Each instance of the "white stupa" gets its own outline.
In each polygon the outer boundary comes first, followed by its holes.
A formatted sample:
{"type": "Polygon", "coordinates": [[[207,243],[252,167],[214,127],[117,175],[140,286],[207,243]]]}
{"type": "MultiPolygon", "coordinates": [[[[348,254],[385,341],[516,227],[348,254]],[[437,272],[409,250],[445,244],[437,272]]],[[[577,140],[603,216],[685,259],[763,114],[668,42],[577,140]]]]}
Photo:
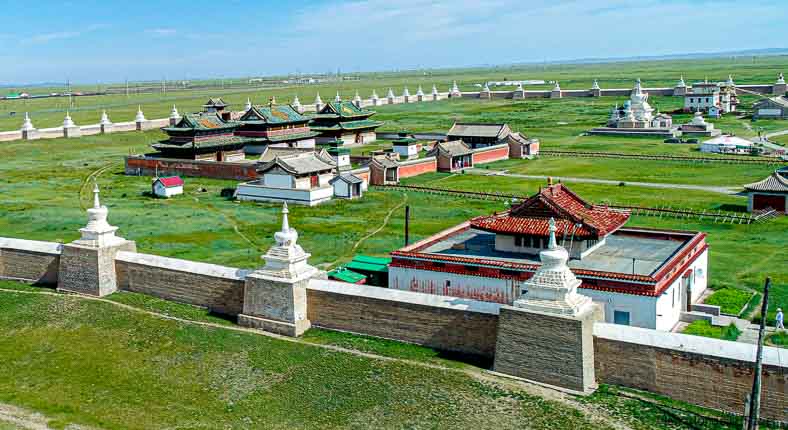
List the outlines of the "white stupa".
{"type": "Polygon", "coordinates": [[[555,235],[556,229],[555,220],[551,218],[549,224],[549,231],[550,235],[547,249],[540,252],[541,265],[533,276],[523,284],[524,294],[513,303],[515,307],[541,312],[571,316],[575,316],[591,309],[592,299],[576,292],[581,283],[575,276],[568,266],[569,254],[565,248],[557,244],[555,235]]]}
{"type": "Polygon", "coordinates": [[[107,126],[112,125],[112,123],[109,118],[107,113],[106,110],[103,110],[101,116],[99,124],[103,126],[107,126]]]}
{"type": "Polygon", "coordinates": [[[356,91],[354,96],[353,101],[356,105],[360,105],[360,104],[362,101],[361,97],[358,91],[356,91]]]}
{"type": "Polygon", "coordinates": [[[734,87],[735,86],[734,79],[733,81],[732,75],[729,74],[728,78],[726,82],[726,85],[730,87],[734,87]]]}
{"type": "Polygon", "coordinates": [[[558,81],[556,81],[554,87],[552,91],[557,92],[555,91],[560,92],[561,90],[561,89],[560,85],[558,81]]]}
{"type": "Polygon", "coordinates": [[[462,93],[461,92],[457,84],[456,80],[455,80],[450,90],[450,95],[453,96],[461,96],[462,93]]]}
{"type": "Polygon", "coordinates": [[[681,74],[680,79],[677,84],[676,87],[682,88],[686,88],[687,85],[686,84],[684,80],[683,75],[682,76],[681,74]]]}
{"type": "Polygon", "coordinates": [[[315,99],[314,104],[317,105],[322,105],[323,103],[323,102],[320,96],[319,92],[318,92],[315,99]]]}
{"type": "Polygon", "coordinates": [[[181,117],[176,107],[177,106],[173,104],[169,117],[168,118],[174,122],[180,121],[181,117]]]}
{"type": "Polygon", "coordinates": [[[390,99],[394,99],[395,97],[394,93],[393,92],[392,88],[390,88],[388,89],[387,98],[390,99]]]}
{"type": "Polygon", "coordinates": [[[776,84],[785,84],[786,82],[784,76],[785,75],[781,72],[778,76],[778,78],[776,82],[776,84]]]}
{"type": "Polygon", "coordinates": [[[135,117],[135,122],[140,123],[140,122],[144,122],[147,120],[146,119],[141,109],[141,105],[138,105],[138,110],[135,117]]]}
{"type": "Polygon", "coordinates": [[[636,120],[641,121],[650,122],[653,118],[653,114],[654,110],[648,102],[648,94],[642,91],[642,87],[641,80],[638,78],[632,91],[628,105],[628,106],[636,120]]]}
{"type": "Polygon", "coordinates": [[[282,210],[283,217],[281,230],[274,234],[276,245],[271,247],[262,258],[266,263],[264,267],[254,273],[261,275],[279,278],[296,279],[303,279],[311,277],[317,273],[317,269],[311,266],[306,263],[311,254],[305,252],[297,242],[299,236],[295,229],[289,227],[288,215],[289,211],[286,203],[284,203],[282,210]]]}
{"type": "Polygon", "coordinates": [[[410,97],[409,89],[406,86],[403,91],[403,97],[410,97]]]}
{"type": "Polygon", "coordinates": [[[376,90],[373,89],[371,97],[372,100],[378,100],[379,98],[377,93],[376,90]]]}
{"type": "Polygon", "coordinates": [[[432,95],[434,95],[434,96],[439,94],[438,90],[436,86],[436,85],[433,84],[432,89],[432,95]]]}
{"type": "Polygon", "coordinates": [[[342,100],[341,96],[339,91],[337,91],[334,101],[337,102],[341,102],[342,100]]]}
{"type": "Polygon", "coordinates": [[[92,208],[87,209],[88,218],[88,222],[85,227],[80,229],[81,234],[81,238],[73,243],[85,246],[97,247],[112,246],[125,242],[125,239],[114,235],[118,228],[110,225],[107,221],[108,211],[108,207],[100,205],[99,194],[99,187],[95,183],[93,192],[94,196],[92,208]]]}
{"type": "Polygon", "coordinates": [[[63,122],[63,128],[71,128],[76,127],[76,124],[75,124],[70,116],[69,112],[67,111],[66,115],[63,122]]]}
{"type": "Polygon", "coordinates": [[[291,104],[291,106],[297,110],[301,107],[301,104],[299,99],[297,95],[295,95],[291,104]]]}
{"type": "Polygon", "coordinates": [[[34,126],[33,125],[32,121],[29,116],[28,112],[26,112],[25,115],[22,127],[21,128],[22,131],[30,132],[36,130],[34,126]]]}
{"type": "Polygon", "coordinates": [[[246,112],[250,110],[251,110],[252,106],[252,102],[251,102],[250,98],[247,98],[247,100],[244,106],[244,111],[246,112]]]}
{"type": "Polygon", "coordinates": [[[419,85],[417,91],[416,96],[419,97],[423,97],[424,95],[424,93],[421,85],[419,85]]]}
{"type": "Polygon", "coordinates": [[[518,82],[517,84],[516,91],[523,92],[521,91],[525,91],[524,90],[522,82],[518,82]]]}
{"type": "Polygon", "coordinates": [[[596,78],[593,82],[591,89],[594,90],[599,90],[600,88],[599,84],[597,79],[596,78]]]}

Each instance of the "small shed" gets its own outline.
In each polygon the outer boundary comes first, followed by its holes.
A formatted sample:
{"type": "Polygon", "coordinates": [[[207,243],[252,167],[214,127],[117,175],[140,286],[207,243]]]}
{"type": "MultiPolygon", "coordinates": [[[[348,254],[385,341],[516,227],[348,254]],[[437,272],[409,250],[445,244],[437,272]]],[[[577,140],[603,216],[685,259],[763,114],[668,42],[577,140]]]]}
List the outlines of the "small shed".
{"type": "Polygon", "coordinates": [[[344,173],[334,177],[328,182],[334,187],[334,196],[340,198],[353,199],[362,197],[363,193],[363,180],[360,178],[350,173],[344,173]]]}
{"type": "Polygon", "coordinates": [[[438,171],[444,171],[453,172],[473,167],[473,151],[469,145],[460,140],[436,143],[431,151],[427,155],[436,157],[438,164],[438,171]]]}
{"type": "Polygon", "coordinates": [[[155,177],[152,183],[152,194],[158,197],[168,198],[177,195],[183,194],[183,188],[184,182],[179,176],[171,176],[169,177],[155,177]]]}
{"type": "Polygon", "coordinates": [[[375,257],[363,255],[356,255],[351,262],[345,265],[346,268],[363,275],[367,276],[369,284],[382,287],[388,287],[388,267],[391,262],[390,258],[375,257]]]}
{"type": "Polygon", "coordinates": [[[788,119],[788,97],[784,96],[779,96],[777,97],[763,99],[757,102],[753,106],[753,118],[758,119],[788,119]]]}

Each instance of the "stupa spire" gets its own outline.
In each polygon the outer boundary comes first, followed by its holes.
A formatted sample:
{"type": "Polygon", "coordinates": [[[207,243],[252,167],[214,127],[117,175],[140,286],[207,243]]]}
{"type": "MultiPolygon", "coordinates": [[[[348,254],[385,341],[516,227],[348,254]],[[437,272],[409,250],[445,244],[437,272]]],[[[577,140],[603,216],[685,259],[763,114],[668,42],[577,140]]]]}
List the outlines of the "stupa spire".
{"type": "Polygon", "coordinates": [[[244,111],[248,111],[251,110],[252,106],[252,103],[249,97],[247,97],[247,100],[244,106],[244,111]]]}
{"type": "Polygon", "coordinates": [[[70,114],[68,110],[67,111],[67,112],[63,122],[63,126],[64,128],[68,128],[75,127],[75,124],[70,116],[70,114]]]}
{"type": "Polygon", "coordinates": [[[112,123],[111,122],[106,111],[107,110],[102,110],[102,112],[100,120],[100,124],[103,125],[109,125],[112,123]]]}
{"type": "Polygon", "coordinates": [[[141,105],[138,105],[138,110],[135,117],[135,122],[142,122],[146,121],[146,119],[141,109],[141,105]]]}
{"type": "Polygon", "coordinates": [[[24,131],[31,131],[36,129],[33,125],[28,112],[25,112],[25,115],[22,127],[23,132],[24,131]]]}
{"type": "Polygon", "coordinates": [[[319,105],[323,104],[323,102],[320,96],[319,91],[316,96],[314,104],[319,105]]]}
{"type": "Polygon", "coordinates": [[[337,91],[335,99],[336,102],[341,102],[342,100],[341,96],[339,91],[337,91]]]}

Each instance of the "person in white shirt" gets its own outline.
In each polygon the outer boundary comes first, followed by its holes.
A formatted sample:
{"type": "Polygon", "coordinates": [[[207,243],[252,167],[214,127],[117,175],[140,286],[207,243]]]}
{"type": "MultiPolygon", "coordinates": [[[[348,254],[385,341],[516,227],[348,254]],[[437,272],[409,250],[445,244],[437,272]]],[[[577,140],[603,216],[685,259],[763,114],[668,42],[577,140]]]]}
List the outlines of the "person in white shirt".
{"type": "Polygon", "coordinates": [[[784,316],[781,308],[777,308],[776,321],[776,328],[779,329],[784,330],[784,316]]]}

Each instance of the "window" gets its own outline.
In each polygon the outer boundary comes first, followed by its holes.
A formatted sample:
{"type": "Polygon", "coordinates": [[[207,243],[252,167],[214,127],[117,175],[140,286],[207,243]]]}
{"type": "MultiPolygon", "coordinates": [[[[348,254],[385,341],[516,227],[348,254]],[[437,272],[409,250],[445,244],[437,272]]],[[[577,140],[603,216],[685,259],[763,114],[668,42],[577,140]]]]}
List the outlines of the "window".
{"type": "Polygon", "coordinates": [[[451,282],[450,280],[446,280],[445,282],[445,286],[446,288],[450,288],[451,286],[451,282]]]}
{"type": "Polygon", "coordinates": [[[616,311],[618,310],[614,311],[614,324],[621,325],[630,325],[630,314],[629,312],[621,311],[616,311]]]}
{"type": "Polygon", "coordinates": [[[523,238],[519,236],[515,236],[514,241],[515,246],[518,247],[522,247],[523,245],[523,238]]]}

